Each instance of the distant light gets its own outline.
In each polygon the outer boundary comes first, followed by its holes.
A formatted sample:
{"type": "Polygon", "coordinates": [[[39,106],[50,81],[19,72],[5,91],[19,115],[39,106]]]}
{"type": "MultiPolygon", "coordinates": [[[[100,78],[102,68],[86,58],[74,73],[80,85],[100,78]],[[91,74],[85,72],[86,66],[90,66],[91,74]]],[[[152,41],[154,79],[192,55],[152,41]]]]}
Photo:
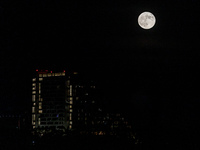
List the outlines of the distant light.
{"type": "Polygon", "coordinates": [[[38,71],[38,69],[35,70],[38,71]]]}
{"type": "Polygon", "coordinates": [[[65,72],[65,70],[62,71],[65,72]]]}
{"type": "Polygon", "coordinates": [[[52,74],[52,71],[51,72],[52,74]]]}
{"type": "Polygon", "coordinates": [[[79,74],[76,72],[72,73],[75,74],[79,74]]]}

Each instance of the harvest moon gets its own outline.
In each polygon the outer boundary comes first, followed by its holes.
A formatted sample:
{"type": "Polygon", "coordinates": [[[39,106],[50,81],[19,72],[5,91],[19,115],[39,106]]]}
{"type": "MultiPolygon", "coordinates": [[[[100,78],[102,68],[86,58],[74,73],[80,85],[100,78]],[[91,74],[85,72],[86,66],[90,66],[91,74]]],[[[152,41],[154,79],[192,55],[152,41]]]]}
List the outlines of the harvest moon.
{"type": "Polygon", "coordinates": [[[150,29],[154,26],[156,21],[155,17],[152,13],[148,12],[144,12],[140,14],[138,18],[138,24],[139,24],[141,28],[146,29],[150,29]]]}

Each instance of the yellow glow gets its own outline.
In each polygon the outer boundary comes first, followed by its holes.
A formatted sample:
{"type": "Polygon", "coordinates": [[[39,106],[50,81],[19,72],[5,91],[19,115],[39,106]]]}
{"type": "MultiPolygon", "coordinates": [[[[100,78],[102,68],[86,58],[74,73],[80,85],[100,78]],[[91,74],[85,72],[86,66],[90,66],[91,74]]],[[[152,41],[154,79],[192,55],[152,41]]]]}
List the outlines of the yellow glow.
{"type": "Polygon", "coordinates": [[[35,114],[32,115],[32,120],[35,121],[35,114]]]}
{"type": "Polygon", "coordinates": [[[35,113],[35,107],[32,107],[32,113],[35,113]]]}
{"type": "Polygon", "coordinates": [[[32,94],[36,94],[36,91],[32,91],[32,94]]]}
{"type": "Polygon", "coordinates": [[[35,97],[37,96],[33,95],[32,96],[32,101],[34,102],[35,101],[35,97]]]}
{"type": "Polygon", "coordinates": [[[43,78],[39,78],[39,81],[43,81],[43,78]]]}
{"type": "Polygon", "coordinates": [[[47,77],[47,74],[43,74],[43,77],[47,77]]]}
{"type": "Polygon", "coordinates": [[[70,85],[70,96],[72,96],[72,85],[70,85]]]}
{"type": "Polygon", "coordinates": [[[55,76],[61,76],[61,73],[55,73],[55,76]]]}
{"type": "Polygon", "coordinates": [[[70,108],[70,112],[73,112],[72,108],[71,110],[70,108]]]}
{"type": "Polygon", "coordinates": [[[39,110],[39,113],[42,113],[42,110],[39,110]]]}
{"type": "Polygon", "coordinates": [[[36,78],[33,78],[32,80],[33,82],[36,81],[36,78]]]}
{"type": "Polygon", "coordinates": [[[42,109],[42,103],[39,103],[39,109],[42,109]]]}

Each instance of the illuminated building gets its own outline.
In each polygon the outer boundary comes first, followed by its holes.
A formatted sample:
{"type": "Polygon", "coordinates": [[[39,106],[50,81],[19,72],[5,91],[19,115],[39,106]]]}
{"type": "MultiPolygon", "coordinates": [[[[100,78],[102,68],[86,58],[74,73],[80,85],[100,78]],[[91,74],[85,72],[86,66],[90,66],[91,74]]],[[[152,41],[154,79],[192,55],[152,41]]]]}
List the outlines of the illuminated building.
{"type": "Polygon", "coordinates": [[[84,124],[87,123],[87,117],[91,115],[90,109],[86,105],[95,103],[94,99],[90,93],[95,87],[94,85],[90,85],[87,81],[85,84],[81,84],[81,80],[78,77],[78,73],[74,72],[71,74],[67,74],[65,71],[61,72],[54,73],[51,71],[46,70],[44,71],[40,71],[36,70],[36,77],[32,79],[32,124],[33,128],[37,128],[44,129],[48,128],[63,129],[68,129],[70,130],[78,127],[81,120],[84,120],[84,124]]]}

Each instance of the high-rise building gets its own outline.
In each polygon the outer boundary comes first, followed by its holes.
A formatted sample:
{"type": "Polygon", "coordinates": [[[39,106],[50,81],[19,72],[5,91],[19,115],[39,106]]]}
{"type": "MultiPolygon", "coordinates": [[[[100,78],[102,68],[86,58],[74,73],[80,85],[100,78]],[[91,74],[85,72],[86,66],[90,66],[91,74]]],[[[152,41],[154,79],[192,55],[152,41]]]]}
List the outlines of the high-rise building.
{"type": "Polygon", "coordinates": [[[44,128],[67,129],[72,130],[70,129],[78,128],[81,122],[87,124],[92,111],[95,100],[92,93],[94,92],[95,86],[94,84],[90,84],[91,82],[82,83],[82,80],[79,79],[77,71],[69,74],[64,71],[55,73],[51,71],[46,70],[44,71],[40,71],[36,70],[36,77],[32,79],[32,124],[33,128],[44,128]]]}

